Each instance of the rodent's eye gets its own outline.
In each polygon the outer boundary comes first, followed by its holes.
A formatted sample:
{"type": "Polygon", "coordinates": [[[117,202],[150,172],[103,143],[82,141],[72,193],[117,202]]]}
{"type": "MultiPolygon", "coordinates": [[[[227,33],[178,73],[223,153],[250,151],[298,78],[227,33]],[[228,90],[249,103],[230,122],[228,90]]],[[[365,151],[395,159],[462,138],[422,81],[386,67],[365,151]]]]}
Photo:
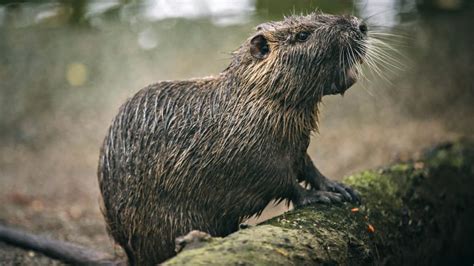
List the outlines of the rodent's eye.
{"type": "Polygon", "coordinates": [[[304,32],[300,32],[296,34],[296,40],[301,42],[305,41],[309,38],[310,34],[309,32],[303,31],[304,32]]]}

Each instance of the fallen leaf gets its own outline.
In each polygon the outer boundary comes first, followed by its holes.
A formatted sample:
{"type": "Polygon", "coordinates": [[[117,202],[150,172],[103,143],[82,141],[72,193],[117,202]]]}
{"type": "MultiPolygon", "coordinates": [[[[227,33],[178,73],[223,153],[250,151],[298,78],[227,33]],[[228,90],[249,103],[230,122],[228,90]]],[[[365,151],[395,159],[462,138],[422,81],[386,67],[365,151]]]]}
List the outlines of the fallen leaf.
{"type": "Polygon", "coordinates": [[[368,225],[368,230],[370,233],[374,233],[375,231],[375,229],[373,225],[369,224],[368,225]]]}

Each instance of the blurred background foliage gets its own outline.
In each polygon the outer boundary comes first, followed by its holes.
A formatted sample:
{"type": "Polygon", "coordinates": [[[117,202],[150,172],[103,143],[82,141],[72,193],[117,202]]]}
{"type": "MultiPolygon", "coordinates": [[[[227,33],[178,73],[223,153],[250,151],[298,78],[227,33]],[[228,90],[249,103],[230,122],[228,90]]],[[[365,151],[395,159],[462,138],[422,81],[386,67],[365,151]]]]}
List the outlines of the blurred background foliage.
{"type": "Polygon", "coordinates": [[[382,66],[384,78],[367,71],[367,79],[361,80],[342,97],[326,97],[321,107],[320,134],[315,135],[309,150],[311,156],[329,177],[338,178],[355,171],[384,164],[395,159],[406,158],[421,147],[447,139],[473,135],[474,95],[473,2],[469,0],[301,0],[294,1],[256,0],[229,1],[213,0],[94,0],[16,1],[0,0],[0,201],[7,203],[0,206],[0,218],[12,222],[33,224],[40,213],[63,213],[65,217],[80,217],[89,215],[93,221],[102,224],[98,206],[98,192],[95,174],[100,145],[109,124],[121,104],[142,87],[160,80],[185,79],[217,74],[229,63],[230,53],[242,43],[259,23],[270,20],[280,20],[285,15],[311,12],[316,9],[337,14],[353,14],[368,20],[370,30],[389,33],[382,39],[397,49],[397,53],[387,50],[396,60],[397,69],[386,62],[382,66]]]}

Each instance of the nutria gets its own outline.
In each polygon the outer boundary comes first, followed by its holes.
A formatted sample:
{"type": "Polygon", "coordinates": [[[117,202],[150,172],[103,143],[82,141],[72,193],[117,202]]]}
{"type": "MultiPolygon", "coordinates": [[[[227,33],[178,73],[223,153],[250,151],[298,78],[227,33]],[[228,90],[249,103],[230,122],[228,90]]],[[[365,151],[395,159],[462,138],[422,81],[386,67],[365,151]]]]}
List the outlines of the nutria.
{"type": "MultiPolygon", "coordinates": [[[[318,104],[324,95],[344,93],[356,80],[358,65],[362,63],[367,51],[367,26],[356,18],[313,13],[306,16],[291,16],[280,22],[265,23],[257,27],[257,32],[234,53],[232,63],[217,77],[180,81],[165,81],[145,87],[123,105],[109,130],[102,147],[98,171],[99,182],[103,200],[103,212],[111,235],[126,251],[130,264],[156,264],[174,255],[175,237],[194,232],[179,238],[181,242],[193,237],[207,235],[224,236],[237,230],[240,222],[249,216],[259,215],[270,200],[288,200],[299,206],[316,202],[328,203],[344,201],[358,201],[358,195],[350,188],[325,178],[313,164],[306,152],[311,132],[317,129],[318,104]],[[311,191],[301,187],[299,182],[307,182],[311,187],[311,191]]],[[[73,244],[38,236],[0,225],[0,241],[40,252],[46,255],[69,263],[91,265],[117,265],[123,262],[111,259],[110,255],[73,244]]]]}
{"type": "Polygon", "coordinates": [[[259,215],[271,200],[289,200],[297,206],[317,202],[358,201],[355,192],[346,186],[329,180],[320,173],[306,153],[311,133],[317,129],[318,105],[324,95],[344,93],[356,80],[356,66],[361,63],[365,54],[367,26],[355,17],[313,13],[308,15],[287,17],[283,21],[266,23],[257,27],[256,32],[235,51],[230,65],[218,76],[181,81],[163,81],[142,89],[123,105],[111,125],[102,147],[98,171],[98,178],[103,201],[103,211],[110,235],[123,247],[131,265],[151,265],[159,263],[174,255],[174,239],[193,230],[203,231],[213,236],[225,236],[235,231],[243,220],[254,215],[259,215]],[[300,185],[303,180],[312,187],[308,190],[300,185]]]}

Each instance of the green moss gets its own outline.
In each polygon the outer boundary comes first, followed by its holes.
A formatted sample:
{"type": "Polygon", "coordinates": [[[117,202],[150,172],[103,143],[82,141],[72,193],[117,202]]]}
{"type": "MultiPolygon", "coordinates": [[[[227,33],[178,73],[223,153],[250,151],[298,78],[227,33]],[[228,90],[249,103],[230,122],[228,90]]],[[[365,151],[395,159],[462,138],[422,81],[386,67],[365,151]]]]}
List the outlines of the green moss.
{"type": "MultiPolygon", "coordinates": [[[[400,192],[400,188],[405,186],[403,178],[398,178],[404,175],[395,174],[397,175],[387,175],[386,173],[382,174],[381,171],[365,171],[355,175],[350,176],[344,179],[345,183],[351,186],[361,193],[362,198],[368,207],[384,207],[388,205],[398,208],[401,204],[399,197],[400,192]]],[[[395,169],[401,172],[402,165],[401,165],[395,169]]],[[[403,169],[407,168],[405,165],[403,169]]]]}
{"type": "Polygon", "coordinates": [[[404,163],[399,163],[394,165],[389,168],[391,172],[394,172],[403,173],[411,169],[412,166],[408,164],[404,163]]]}

